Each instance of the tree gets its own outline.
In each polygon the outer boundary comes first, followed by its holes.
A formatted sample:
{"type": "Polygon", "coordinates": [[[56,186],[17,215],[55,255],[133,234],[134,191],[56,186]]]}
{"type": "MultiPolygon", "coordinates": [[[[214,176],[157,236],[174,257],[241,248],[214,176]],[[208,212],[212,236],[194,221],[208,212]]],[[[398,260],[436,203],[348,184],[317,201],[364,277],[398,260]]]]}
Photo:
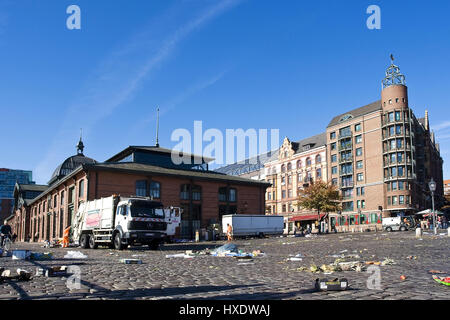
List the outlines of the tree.
{"type": "Polygon", "coordinates": [[[320,212],[336,212],[341,210],[341,197],[338,188],[330,183],[326,183],[322,181],[317,181],[312,183],[307,187],[305,189],[301,190],[299,195],[297,205],[306,209],[313,210],[317,210],[318,216],[318,221],[320,221],[320,212]]]}

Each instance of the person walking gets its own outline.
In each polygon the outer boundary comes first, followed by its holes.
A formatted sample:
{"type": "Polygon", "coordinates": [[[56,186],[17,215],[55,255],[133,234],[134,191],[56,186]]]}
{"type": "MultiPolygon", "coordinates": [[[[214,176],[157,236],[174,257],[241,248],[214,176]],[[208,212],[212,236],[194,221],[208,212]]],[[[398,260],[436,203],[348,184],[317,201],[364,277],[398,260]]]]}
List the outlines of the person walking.
{"type": "Polygon", "coordinates": [[[231,242],[233,239],[233,229],[232,227],[228,222],[227,227],[227,238],[228,242],[231,242]]]}

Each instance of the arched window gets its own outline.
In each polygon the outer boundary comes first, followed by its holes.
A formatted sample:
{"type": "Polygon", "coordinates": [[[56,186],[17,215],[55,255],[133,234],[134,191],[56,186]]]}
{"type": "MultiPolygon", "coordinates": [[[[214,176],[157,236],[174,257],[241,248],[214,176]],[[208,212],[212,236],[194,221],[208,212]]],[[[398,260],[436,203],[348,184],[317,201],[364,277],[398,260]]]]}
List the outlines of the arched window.
{"type": "Polygon", "coordinates": [[[316,161],[316,164],[320,164],[322,161],[321,162],[321,157],[322,156],[318,155],[316,157],[315,163],[316,161]]]}
{"type": "Polygon", "coordinates": [[[285,173],[286,169],[286,166],[283,164],[281,167],[281,173],[285,173]]]}
{"type": "Polygon", "coordinates": [[[311,166],[311,159],[309,156],[306,160],[306,166],[311,166]]]}
{"type": "Polygon", "coordinates": [[[302,163],[301,160],[298,160],[297,163],[297,169],[300,169],[302,167],[302,163]]]}
{"type": "Polygon", "coordinates": [[[288,171],[292,170],[292,164],[289,162],[287,165],[287,169],[288,171]]]}

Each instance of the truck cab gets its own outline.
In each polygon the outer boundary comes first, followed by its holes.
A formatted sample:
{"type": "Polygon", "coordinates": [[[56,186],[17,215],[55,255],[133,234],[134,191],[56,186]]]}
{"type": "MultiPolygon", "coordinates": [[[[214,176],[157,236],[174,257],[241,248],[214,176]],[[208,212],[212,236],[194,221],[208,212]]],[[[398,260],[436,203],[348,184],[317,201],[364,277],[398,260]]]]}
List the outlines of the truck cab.
{"type": "Polygon", "coordinates": [[[113,241],[115,249],[121,249],[129,245],[136,244],[146,244],[155,249],[163,241],[166,234],[167,226],[165,219],[165,211],[161,203],[144,198],[130,198],[128,199],[122,199],[118,202],[115,217],[115,221],[113,237],[113,241]]]}

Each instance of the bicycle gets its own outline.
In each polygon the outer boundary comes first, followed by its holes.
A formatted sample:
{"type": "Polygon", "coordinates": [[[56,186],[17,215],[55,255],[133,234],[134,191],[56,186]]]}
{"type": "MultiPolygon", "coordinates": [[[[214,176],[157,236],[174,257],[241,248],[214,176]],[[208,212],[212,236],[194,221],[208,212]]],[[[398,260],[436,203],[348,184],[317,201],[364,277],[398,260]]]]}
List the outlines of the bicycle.
{"type": "Polygon", "coordinates": [[[3,241],[1,244],[1,249],[2,249],[7,252],[11,250],[12,243],[11,239],[9,235],[3,235],[2,233],[3,241]]]}

